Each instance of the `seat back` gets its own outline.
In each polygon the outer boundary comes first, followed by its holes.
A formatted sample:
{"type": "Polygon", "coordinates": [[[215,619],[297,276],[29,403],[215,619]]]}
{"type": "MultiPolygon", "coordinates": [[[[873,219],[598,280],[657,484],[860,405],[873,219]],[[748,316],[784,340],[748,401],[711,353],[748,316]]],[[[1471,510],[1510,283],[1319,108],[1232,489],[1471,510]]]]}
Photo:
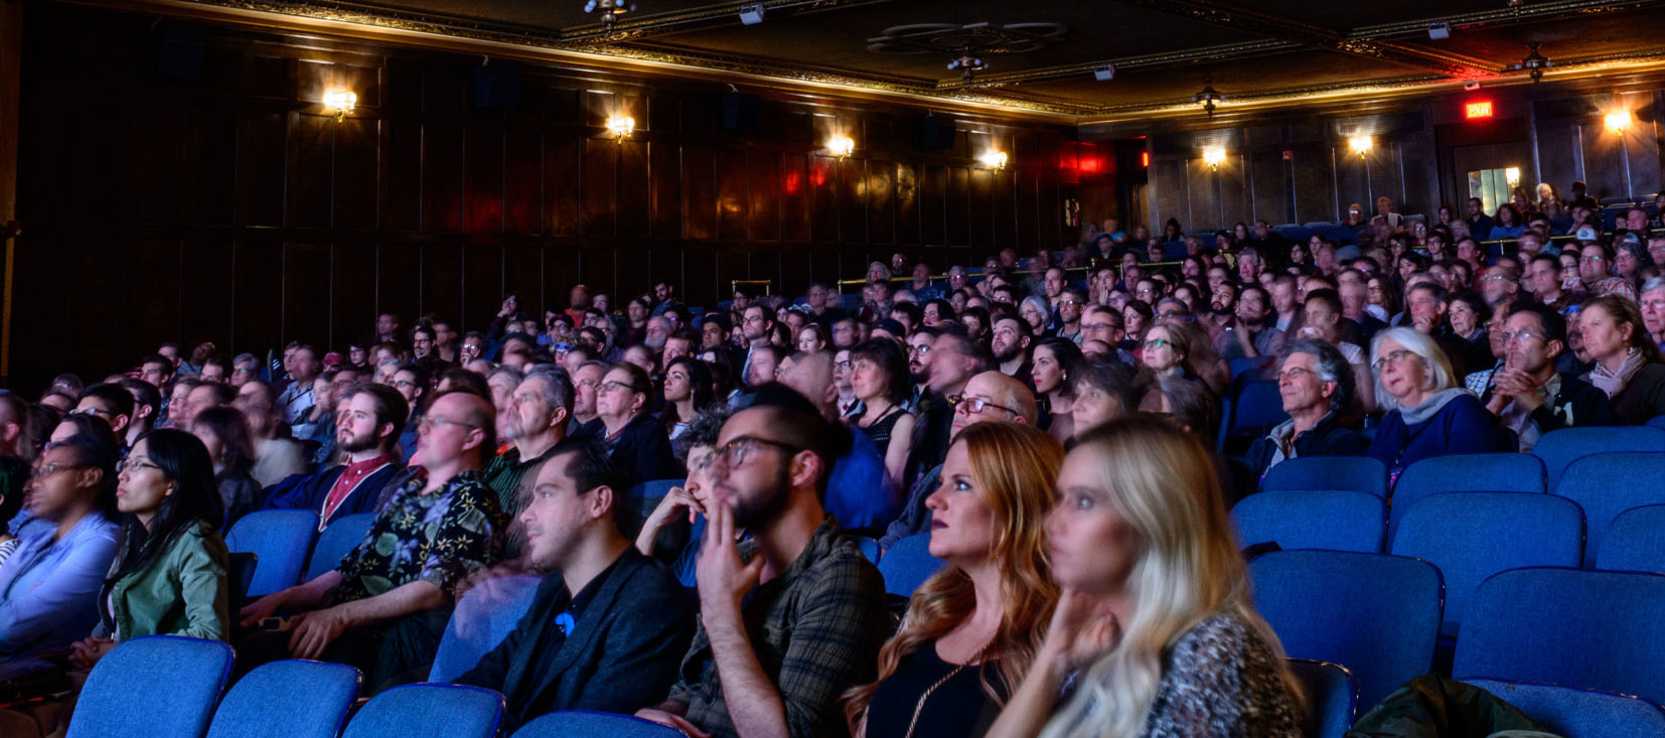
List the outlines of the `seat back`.
{"type": "Polygon", "coordinates": [[[188,738],[204,735],[229,675],[233,659],[232,649],[223,642],[173,636],[145,636],[122,642],[97,662],[83,685],[67,733],[68,738],[150,738],[157,736],[188,738]]]}
{"type": "Polygon", "coordinates": [[[1566,738],[1633,738],[1637,736],[1665,736],[1665,709],[1635,697],[1596,691],[1486,679],[1468,679],[1466,683],[1484,689],[1514,706],[1545,727],[1566,738]]]}
{"type": "Polygon", "coordinates": [[[1665,429],[1645,426],[1621,427],[1590,426],[1559,429],[1543,435],[1530,452],[1544,461],[1547,470],[1548,488],[1554,491],[1570,465],[1578,459],[1594,454],[1628,452],[1665,452],[1665,429]]]}
{"type": "Polygon", "coordinates": [[[686,738],[681,731],[629,715],[584,711],[563,711],[544,715],[525,724],[513,734],[513,738],[686,738]]]}
{"type": "Polygon", "coordinates": [[[244,675],[226,694],[215,713],[207,738],[335,738],[344,726],[360,685],[360,675],[357,669],[347,665],[299,660],[285,660],[264,664],[244,675]]]}
{"type": "Polygon", "coordinates": [[[249,596],[258,597],[299,584],[318,523],[318,514],[308,510],[262,510],[247,514],[235,522],[224,537],[228,551],[254,553],[258,559],[248,592],[249,596]]]}
{"type": "Polygon", "coordinates": [[[1481,677],[1638,695],[1656,704],[1665,703],[1665,624],[1658,615],[1665,610],[1665,575],[1550,568],[1531,568],[1505,571],[1486,580],[1477,591],[1465,617],[1462,635],[1457,641],[1452,675],[1458,679],[1481,677]]]}
{"type": "Polygon", "coordinates": [[[1418,501],[1430,495],[1453,492],[1508,492],[1544,494],[1547,490],[1543,462],[1533,455],[1513,453],[1493,453],[1489,454],[1464,454],[1427,458],[1409,465],[1401,474],[1390,496],[1389,534],[1390,539],[1404,513],[1418,501]]]}
{"type": "Polygon", "coordinates": [[[927,579],[941,568],[943,562],[930,554],[928,549],[930,534],[926,532],[912,535],[898,541],[890,549],[885,551],[878,565],[879,570],[884,578],[887,593],[907,598],[927,579]]]}
{"type": "Polygon", "coordinates": [[[1233,507],[1231,514],[1242,547],[1271,542],[1283,549],[1324,549],[1375,553],[1381,551],[1385,524],[1385,506],[1382,498],[1364,492],[1340,490],[1295,490],[1291,491],[1263,491],[1244,498],[1233,507]]]}
{"type": "Polygon", "coordinates": [[[445,683],[453,681],[475,667],[480,660],[512,632],[530,605],[541,581],[540,577],[528,575],[493,578],[472,588],[457,602],[444,632],[429,675],[429,681],[445,683]]]}
{"type": "Polygon", "coordinates": [[[1445,586],[1443,635],[1454,636],[1468,603],[1481,582],[1499,571],[1528,566],[1580,566],[1584,525],[1582,512],[1568,500],[1539,493],[1441,493],[1419,500],[1407,511],[1392,539],[1389,553],[1428,560],[1440,569],[1445,586]]]}
{"type": "Polygon", "coordinates": [[[342,559],[365,539],[376,517],[373,512],[336,517],[319,535],[308,563],[304,581],[308,581],[339,566],[342,559]]]}
{"type": "Polygon", "coordinates": [[[1350,490],[1368,493],[1385,499],[1387,495],[1386,485],[1387,467],[1380,461],[1371,457],[1324,456],[1320,457],[1302,457],[1286,460],[1271,467],[1259,485],[1262,491],[1295,490],[1350,490]]]}
{"type": "Polygon", "coordinates": [[[1361,705],[1373,705],[1407,681],[1428,671],[1432,664],[1441,616],[1441,582],[1438,570],[1427,562],[1389,555],[1331,551],[1282,551],[1265,554],[1250,561],[1249,568],[1257,608],[1276,632],[1289,657],[1330,661],[1347,666],[1358,679],[1361,705]]]}
{"type": "Polygon", "coordinates": [[[498,733],[504,709],[504,698],[495,691],[469,686],[425,683],[393,687],[375,696],[354,715],[341,738],[494,738],[498,733]]]}
{"type": "Polygon", "coordinates": [[[229,553],[228,564],[228,585],[232,588],[227,601],[233,610],[239,610],[249,599],[248,594],[258,562],[258,558],[254,553],[241,552],[229,553]]]}
{"type": "Polygon", "coordinates": [[[1288,416],[1282,406],[1282,398],[1275,381],[1253,378],[1252,374],[1239,380],[1234,396],[1231,424],[1228,429],[1228,435],[1240,435],[1259,432],[1285,420],[1288,416]]]}
{"type": "Polygon", "coordinates": [[[1665,572],[1665,505],[1647,505],[1626,510],[1614,518],[1603,535],[1594,563],[1595,567],[1604,570],[1665,572]]]}
{"type": "Polygon", "coordinates": [[[1357,711],[1358,688],[1356,680],[1348,669],[1340,664],[1302,659],[1289,659],[1288,666],[1301,683],[1306,697],[1307,709],[1303,733],[1309,738],[1341,738],[1352,725],[1357,711]]]}
{"type": "Polygon", "coordinates": [[[621,502],[629,513],[626,517],[629,523],[625,532],[628,536],[633,536],[640,531],[647,518],[672,487],[683,485],[684,479],[661,479],[641,482],[631,487],[621,502]]]}
{"type": "Polygon", "coordinates": [[[1584,510],[1587,526],[1586,559],[1593,562],[1609,526],[1622,512],[1641,506],[1665,503],[1665,453],[1605,453],[1587,456],[1572,462],[1554,491],[1555,495],[1570,499],[1584,510]]]}

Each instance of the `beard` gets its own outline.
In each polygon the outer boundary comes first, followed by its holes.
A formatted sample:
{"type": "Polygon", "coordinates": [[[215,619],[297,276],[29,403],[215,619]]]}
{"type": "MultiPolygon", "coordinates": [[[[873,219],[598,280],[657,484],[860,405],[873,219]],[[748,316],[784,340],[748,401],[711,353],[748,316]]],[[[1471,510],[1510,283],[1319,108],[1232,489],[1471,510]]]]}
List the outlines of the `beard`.
{"type": "Polygon", "coordinates": [[[378,439],[372,435],[359,436],[346,433],[338,434],[337,442],[339,449],[350,454],[372,450],[378,447],[378,439]]]}
{"type": "Polygon", "coordinates": [[[1017,357],[1022,352],[1017,344],[1014,343],[1001,350],[996,350],[993,355],[996,361],[1003,363],[1017,357]]]}
{"type": "Polygon", "coordinates": [[[735,495],[733,507],[735,525],[753,533],[774,523],[785,509],[789,498],[790,490],[790,473],[788,464],[782,463],[773,482],[766,491],[749,499],[744,495],[735,495]]]}

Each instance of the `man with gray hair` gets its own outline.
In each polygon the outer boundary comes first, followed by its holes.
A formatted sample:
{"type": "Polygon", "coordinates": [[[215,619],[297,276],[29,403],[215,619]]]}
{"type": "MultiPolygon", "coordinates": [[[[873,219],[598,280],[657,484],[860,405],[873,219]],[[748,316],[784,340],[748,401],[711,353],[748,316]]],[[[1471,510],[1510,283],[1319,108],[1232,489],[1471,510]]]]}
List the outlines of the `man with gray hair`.
{"type": "Polygon", "coordinates": [[[1644,324],[1652,340],[1658,345],[1665,349],[1665,277],[1652,277],[1644,282],[1639,297],[1639,302],[1644,324]]]}
{"type": "MultiPolygon", "coordinates": [[[[512,446],[488,462],[483,473],[484,482],[496,494],[500,508],[508,520],[516,521],[528,501],[531,483],[537,478],[537,470],[545,462],[556,445],[565,438],[574,395],[573,384],[563,371],[549,366],[541,366],[527,373],[513,390],[505,408],[506,420],[500,424],[512,446]]],[[[524,542],[520,523],[514,522],[505,543],[505,555],[509,558],[517,557],[524,542]]]]}
{"type": "Polygon", "coordinates": [[[1289,346],[1280,364],[1278,383],[1284,410],[1291,416],[1252,445],[1245,459],[1259,481],[1271,467],[1288,459],[1310,456],[1364,455],[1370,444],[1361,433],[1345,424],[1345,419],[1357,413],[1353,369],[1341,352],[1329,343],[1312,339],[1298,339],[1289,346]]]}

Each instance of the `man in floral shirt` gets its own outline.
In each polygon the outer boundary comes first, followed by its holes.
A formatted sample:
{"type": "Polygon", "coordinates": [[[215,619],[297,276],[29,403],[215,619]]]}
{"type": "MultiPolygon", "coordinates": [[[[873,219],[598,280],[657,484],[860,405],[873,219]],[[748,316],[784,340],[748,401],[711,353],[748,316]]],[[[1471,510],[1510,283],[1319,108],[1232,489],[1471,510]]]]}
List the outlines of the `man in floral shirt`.
{"type": "Polygon", "coordinates": [[[496,558],[501,515],[495,494],[483,483],[480,471],[486,455],[495,447],[493,407],[489,401],[469,392],[455,391],[436,398],[419,426],[419,441],[410,465],[424,469],[393,493],[363,541],[343,559],[339,567],[312,580],[260,599],[241,610],[244,628],[262,626],[262,621],[281,611],[295,615],[243,640],[239,645],[243,670],[273,658],[325,659],[353,664],[364,670],[370,691],[426,677],[448,618],[455,585],[496,558]]]}

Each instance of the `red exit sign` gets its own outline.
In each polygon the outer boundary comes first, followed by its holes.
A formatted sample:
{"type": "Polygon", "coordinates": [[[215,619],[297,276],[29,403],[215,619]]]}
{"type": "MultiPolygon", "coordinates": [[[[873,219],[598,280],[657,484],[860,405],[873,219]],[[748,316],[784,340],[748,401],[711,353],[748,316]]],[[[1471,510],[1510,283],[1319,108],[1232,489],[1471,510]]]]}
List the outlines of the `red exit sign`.
{"type": "Polygon", "coordinates": [[[1464,110],[1465,119],[1469,120],[1486,119],[1492,118],[1494,114],[1493,102],[1489,100],[1480,100],[1465,103],[1464,110]]]}

